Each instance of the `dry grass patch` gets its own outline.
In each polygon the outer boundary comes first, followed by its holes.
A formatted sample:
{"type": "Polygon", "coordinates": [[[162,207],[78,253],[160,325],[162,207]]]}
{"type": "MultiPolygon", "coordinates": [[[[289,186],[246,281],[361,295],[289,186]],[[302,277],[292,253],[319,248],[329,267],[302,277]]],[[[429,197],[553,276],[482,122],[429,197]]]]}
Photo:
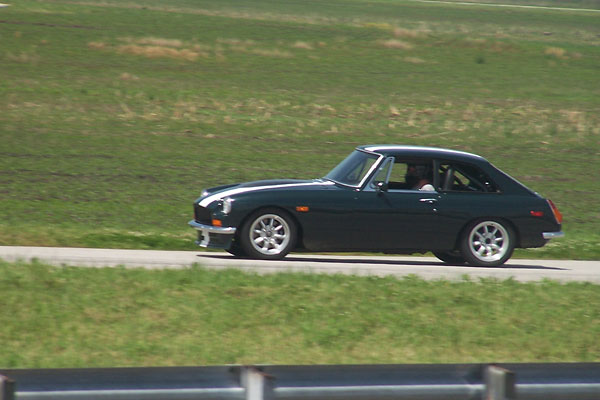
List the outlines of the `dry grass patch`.
{"type": "Polygon", "coordinates": [[[422,64],[426,62],[426,61],[420,58],[416,57],[405,57],[403,60],[406,62],[413,64],[422,64]]]}
{"type": "Polygon", "coordinates": [[[567,53],[564,49],[557,47],[547,47],[545,50],[544,54],[550,56],[555,57],[561,59],[568,59],[567,53]]]}
{"type": "Polygon", "coordinates": [[[120,75],[120,79],[124,81],[135,81],[139,80],[139,77],[136,76],[125,72],[120,75]]]}
{"type": "Polygon", "coordinates": [[[200,57],[209,57],[209,53],[203,50],[205,49],[198,45],[187,45],[183,41],[176,39],[168,39],[152,37],[138,38],[132,38],[128,37],[119,39],[129,44],[120,45],[115,47],[100,41],[93,41],[88,43],[88,48],[95,50],[105,50],[114,51],[123,54],[129,54],[151,58],[169,58],[190,61],[194,61],[200,57]]]}
{"type": "Polygon", "coordinates": [[[278,49],[252,49],[252,50],[248,52],[251,54],[268,57],[281,58],[292,58],[293,54],[287,51],[278,49]]]}
{"type": "Polygon", "coordinates": [[[135,40],[132,42],[142,45],[156,46],[163,47],[172,47],[179,48],[183,46],[183,42],[178,39],[169,39],[150,37],[146,37],[148,38],[143,38],[135,40]]]}
{"type": "Polygon", "coordinates": [[[181,59],[189,61],[194,61],[201,56],[207,56],[207,54],[199,51],[193,50],[189,48],[183,48],[184,44],[180,39],[169,39],[153,37],[145,37],[143,38],[123,38],[122,40],[130,44],[126,45],[122,45],[117,48],[117,52],[131,54],[152,58],[166,58],[181,59]]]}
{"type": "Polygon", "coordinates": [[[402,28],[397,27],[393,29],[393,33],[394,37],[399,38],[412,39],[416,39],[421,37],[426,36],[427,32],[426,31],[418,30],[414,30],[402,28]]]}
{"type": "Polygon", "coordinates": [[[586,118],[586,114],[580,111],[566,110],[561,110],[561,113],[567,121],[569,125],[579,133],[583,133],[588,131],[592,131],[593,124],[587,123],[586,118]]]}
{"type": "MultiPolygon", "coordinates": [[[[268,57],[281,58],[292,58],[293,54],[288,51],[275,48],[276,49],[267,49],[255,47],[259,44],[252,40],[244,40],[233,38],[221,39],[217,39],[217,47],[220,46],[218,50],[223,51],[227,50],[240,53],[250,54],[268,57]]],[[[306,46],[310,46],[307,43],[306,46]]]]}
{"type": "Polygon", "coordinates": [[[90,42],[89,41],[88,46],[90,49],[99,50],[103,50],[110,46],[103,42],[90,42]]]}
{"type": "Polygon", "coordinates": [[[6,57],[11,61],[26,64],[37,64],[41,58],[37,55],[32,53],[24,52],[18,53],[20,54],[7,53],[6,57]]]}
{"type": "Polygon", "coordinates": [[[321,105],[319,104],[312,104],[313,112],[313,114],[319,115],[326,114],[334,115],[337,112],[335,108],[328,104],[321,105]]]}
{"type": "Polygon", "coordinates": [[[395,39],[390,39],[388,40],[382,41],[381,44],[382,45],[387,48],[394,49],[405,50],[409,50],[415,47],[411,44],[407,42],[395,39]]]}
{"type": "Polygon", "coordinates": [[[314,48],[311,44],[306,42],[301,41],[297,41],[291,46],[294,48],[300,49],[313,50],[314,48]]]}
{"type": "Polygon", "coordinates": [[[254,40],[246,39],[245,40],[234,38],[219,38],[215,41],[219,44],[234,46],[244,46],[248,47],[256,45],[256,43],[254,40]]]}
{"type": "Polygon", "coordinates": [[[182,49],[180,50],[168,47],[160,46],[150,46],[128,45],[122,45],[117,48],[119,53],[130,54],[152,58],[165,58],[182,59],[190,61],[194,61],[201,55],[198,53],[188,49],[182,49]]]}

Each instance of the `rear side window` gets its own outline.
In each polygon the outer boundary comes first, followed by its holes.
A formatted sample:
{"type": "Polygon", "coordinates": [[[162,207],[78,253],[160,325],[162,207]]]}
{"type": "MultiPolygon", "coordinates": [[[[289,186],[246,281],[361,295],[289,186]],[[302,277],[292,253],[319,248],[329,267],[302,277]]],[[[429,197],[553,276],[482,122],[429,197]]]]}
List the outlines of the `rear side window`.
{"type": "Polygon", "coordinates": [[[446,163],[442,162],[439,166],[439,187],[441,191],[464,192],[478,192],[495,193],[500,191],[497,185],[492,181],[488,175],[479,168],[470,164],[454,163],[446,163]]]}

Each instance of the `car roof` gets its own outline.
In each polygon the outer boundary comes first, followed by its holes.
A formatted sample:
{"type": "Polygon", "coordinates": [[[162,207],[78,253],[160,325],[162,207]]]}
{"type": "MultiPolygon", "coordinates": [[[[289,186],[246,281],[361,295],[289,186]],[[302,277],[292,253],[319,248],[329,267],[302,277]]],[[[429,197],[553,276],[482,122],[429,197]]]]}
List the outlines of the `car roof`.
{"type": "Polygon", "coordinates": [[[439,158],[453,160],[471,161],[478,162],[486,161],[484,158],[478,155],[466,152],[449,149],[431,147],[406,145],[384,144],[380,144],[378,145],[368,145],[358,146],[357,149],[384,155],[399,155],[412,157],[439,158]]]}

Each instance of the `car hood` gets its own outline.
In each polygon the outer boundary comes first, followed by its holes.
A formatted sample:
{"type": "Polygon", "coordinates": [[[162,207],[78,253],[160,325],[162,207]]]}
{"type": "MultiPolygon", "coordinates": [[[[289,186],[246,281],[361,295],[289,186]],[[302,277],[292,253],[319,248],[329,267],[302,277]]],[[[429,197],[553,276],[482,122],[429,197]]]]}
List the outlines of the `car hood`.
{"type": "Polygon", "coordinates": [[[307,180],[289,179],[278,179],[274,180],[264,180],[248,182],[230,185],[220,186],[208,189],[205,191],[205,195],[197,200],[201,206],[206,206],[212,202],[223,198],[251,192],[273,189],[291,189],[299,187],[309,188],[310,187],[317,187],[325,185],[331,185],[334,183],[320,179],[307,180]]]}
{"type": "Polygon", "coordinates": [[[223,185],[205,189],[204,193],[212,195],[225,190],[231,189],[242,188],[265,187],[275,186],[280,185],[299,184],[303,184],[313,182],[316,180],[309,180],[287,179],[273,179],[271,180],[262,180],[223,185]]]}
{"type": "Polygon", "coordinates": [[[270,186],[286,185],[301,184],[312,183],[316,180],[309,180],[287,179],[274,179],[272,180],[262,180],[250,182],[241,183],[235,186],[242,188],[246,187],[250,188],[254,187],[263,186],[267,187],[270,186]]]}

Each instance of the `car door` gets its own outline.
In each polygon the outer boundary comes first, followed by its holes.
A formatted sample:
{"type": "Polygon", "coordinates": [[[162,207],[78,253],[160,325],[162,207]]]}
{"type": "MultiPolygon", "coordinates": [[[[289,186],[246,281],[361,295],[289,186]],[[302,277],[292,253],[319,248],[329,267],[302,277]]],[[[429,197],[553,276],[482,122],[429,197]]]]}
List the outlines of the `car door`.
{"type": "Polygon", "coordinates": [[[436,192],[425,193],[416,191],[402,190],[391,190],[383,193],[367,192],[361,192],[357,194],[356,205],[356,210],[354,214],[355,225],[362,227],[362,248],[374,250],[426,249],[431,247],[431,243],[436,240],[437,226],[437,213],[436,204],[439,197],[436,192]]]}
{"type": "Polygon", "coordinates": [[[437,204],[440,198],[438,191],[429,191],[417,190],[409,186],[408,171],[414,165],[425,165],[433,171],[433,165],[432,160],[399,160],[391,156],[383,164],[371,182],[362,190],[356,193],[355,200],[355,209],[353,215],[353,223],[363,231],[360,246],[365,249],[376,250],[426,249],[437,247],[435,243],[439,239],[438,231],[439,219],[437,213],[437,204]]]}

